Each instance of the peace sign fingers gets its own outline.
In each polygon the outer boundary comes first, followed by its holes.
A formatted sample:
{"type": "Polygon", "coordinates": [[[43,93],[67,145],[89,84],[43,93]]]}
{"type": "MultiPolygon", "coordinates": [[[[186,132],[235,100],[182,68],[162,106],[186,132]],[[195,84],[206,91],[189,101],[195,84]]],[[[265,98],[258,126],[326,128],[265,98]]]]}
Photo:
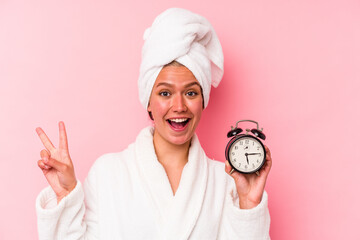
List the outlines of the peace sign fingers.
{"type": "Polygon", "coordinates": [[[57,148],[55,147],[49,138],[45,133],[40,127],[36,128],[36,131],[41,140],[43,144],[50,154],[52,158],[65,163],[70,164],[71,162],[68,149],[68,143],[66,131],[64,122],[60,121],[62,122],[59,122],[59,147],[57,148]]]}
{"type": "Polygon", "coordinates": [[[36,131],[46,149],[43,149],[40,153],[42,159],[38,161],[38,165],[41,169],[49,184],[56,194],[58,202],[75,188],[77,182],[75,175],[74,167],[68,151],[68,144],[64,121],[59,122],[59,147],[55,148],[48,137],[45,133],[40,127],[36,128],[36,131]]]}

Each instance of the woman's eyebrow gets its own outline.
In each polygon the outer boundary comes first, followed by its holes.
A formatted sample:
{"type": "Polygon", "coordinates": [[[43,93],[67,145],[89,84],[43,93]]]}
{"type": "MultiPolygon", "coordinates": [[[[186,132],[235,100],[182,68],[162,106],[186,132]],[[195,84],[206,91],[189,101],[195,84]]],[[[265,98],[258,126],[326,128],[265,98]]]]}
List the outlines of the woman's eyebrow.
{"type": "Polygon", "coordinates": [[[158,87],[164,85],[164,86],[171,87],[174,85],[169,83],[163,82],[160,83],[159,83],[155,86],[158,87]]]}
{"type": "MultiPolygon", "coordinates": [[[[157,87],[162,86],[173,87],[174,85],[175,84],[171,84],[166,82],[163,82],[159,83],[155,86],[157,87]]],[[[200,84],[197,82],[192,82],[190,83],[185,85],[184,87],[187,88],[193,86],[193,85],[197,85],[201,88],[200,84]]]]}
{"type": "Polygon", "coordinates": [[[200,84],[197,82],[191,82],[193,83],[186,84],[185,87],[187,88],[194,85],[197,85],[201,88],[200,84]]]}

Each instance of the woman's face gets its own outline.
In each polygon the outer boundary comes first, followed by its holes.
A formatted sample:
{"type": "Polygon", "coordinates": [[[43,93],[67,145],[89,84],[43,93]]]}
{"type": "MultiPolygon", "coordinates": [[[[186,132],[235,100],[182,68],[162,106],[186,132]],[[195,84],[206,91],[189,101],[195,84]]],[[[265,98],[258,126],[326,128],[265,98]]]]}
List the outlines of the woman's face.
{"type": "Polygon", "coordinates": [[[172,144],[180,145],[188,142],[192,137],[200,120],[203,109],[203,102],[200,84],[196,79],[190,70],[183,66],[167,66],[162,69],[157,78],[151,94],[148,109],[152,114],[154,121],[155,129],[155,133],[164,140],[172,144]]]}

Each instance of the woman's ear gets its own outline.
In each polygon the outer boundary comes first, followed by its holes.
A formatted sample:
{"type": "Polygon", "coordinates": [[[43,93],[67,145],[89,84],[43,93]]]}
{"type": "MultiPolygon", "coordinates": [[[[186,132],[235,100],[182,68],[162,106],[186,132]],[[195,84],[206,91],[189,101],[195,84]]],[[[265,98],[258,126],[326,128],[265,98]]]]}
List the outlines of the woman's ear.
{"type": "Polygon", "coordinates": [[[154,121],[154,119],[151,112],[149,110],[148,112],[150,119],[154,121]]]}
{"type": "Polygon", "coordinates": [[[147,108],[148,114],[151,120],[154,120],[152,115],[150,105],[150,101],[147,108]]]}

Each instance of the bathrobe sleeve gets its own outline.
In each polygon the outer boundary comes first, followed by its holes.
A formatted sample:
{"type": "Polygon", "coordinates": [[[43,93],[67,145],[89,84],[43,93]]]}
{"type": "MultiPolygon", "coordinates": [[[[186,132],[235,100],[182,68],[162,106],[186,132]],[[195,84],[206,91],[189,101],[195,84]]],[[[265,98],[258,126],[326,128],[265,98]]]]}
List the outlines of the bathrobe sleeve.
{"type": "Polygon", "coordinates": [[[219,231],[219,235],[218,239],[222,240],[233,239],[260,240],[269,240],[270,218],[268,207],[268,194],[264,191],[263,195],[262,200],[257,206],[251,209],[240,209],[239,204],[239,200],[237,195],[236,190],[232,189],[227,194],[225,198],[225,202],[223,214],[219,231]]]}
{"type": "Polygon", "coordinates": [[[50,186],[44,189],[38,196],[36,200],[36,206],[39,240],[85,239],[92,240],[98,239],[98,224],[96,211],[97,205],[97,197],[93,187],[94,186],[92,182],[94,179],[90,172],[84,183],[84,188],[79,180],[77,181],[77,185],[70,194],[65,197],[57,204],[56,195],[50,186]]]}

